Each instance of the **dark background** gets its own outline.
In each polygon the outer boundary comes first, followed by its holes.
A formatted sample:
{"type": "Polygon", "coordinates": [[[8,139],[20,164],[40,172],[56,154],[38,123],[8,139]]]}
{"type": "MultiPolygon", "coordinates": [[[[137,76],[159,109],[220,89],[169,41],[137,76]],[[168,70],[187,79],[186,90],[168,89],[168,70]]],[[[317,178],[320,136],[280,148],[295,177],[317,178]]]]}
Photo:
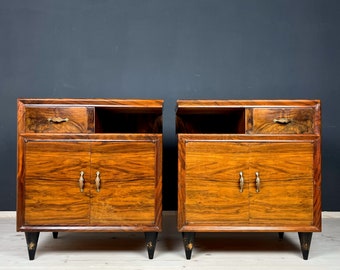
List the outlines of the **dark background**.
{"type": "Polygon", "coordinates": [[[175,124],[175,108],[177,99],[322,99],[322,135],[323,211],[340,210],[340,154],[339,104],[340,76],[340,0],[320,0],[0,0],[0,210],[15,210],[16,184],[16,101],[17,97],[76,98],[147,98],[164,99],[164,209],[175,210],[177,206],[176,184],[177,162],[175,124]]]}

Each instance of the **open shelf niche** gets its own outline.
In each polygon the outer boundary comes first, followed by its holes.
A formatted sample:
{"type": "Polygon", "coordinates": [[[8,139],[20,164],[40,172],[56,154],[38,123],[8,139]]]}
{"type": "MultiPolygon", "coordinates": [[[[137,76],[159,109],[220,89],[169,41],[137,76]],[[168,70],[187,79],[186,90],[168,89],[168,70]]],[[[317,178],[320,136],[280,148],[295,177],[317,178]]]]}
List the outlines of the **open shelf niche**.
{"type": "Polygon", "coordinates": [[[149,108],[123,108],[101,107],[95,107],[95,133],[162,133],[162,113],[161,109],[149,108]]]}
{"type": "Polygon", "coordinates": [[[213,134],[245,134],[245,108],[179,108],[177,112],[176,123],[176,129],[177,133],[190,133],[213,134]]]}

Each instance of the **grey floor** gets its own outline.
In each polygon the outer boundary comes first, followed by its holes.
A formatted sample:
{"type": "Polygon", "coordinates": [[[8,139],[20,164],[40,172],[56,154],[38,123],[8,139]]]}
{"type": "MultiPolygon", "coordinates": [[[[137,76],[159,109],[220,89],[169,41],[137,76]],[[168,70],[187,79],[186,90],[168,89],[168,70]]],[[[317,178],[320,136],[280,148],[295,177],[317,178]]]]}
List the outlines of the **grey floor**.
{"type": "Polygon", "coordinates": [[[41,233],[35,260],[29,261],[25,242],[24,233],[15,232],[15,212],[0,212],[0,269],[116,269],[120,270],[129,269],[146,269],[150,270],[157,269],[207,269],[211,270],[218,269],[304,269],[310,270],[315,269],[340,269],[340,212],[323,212],[323,232],[313,234],[309,260],[302,260],[297,233],[286,233],[283,241],[279,241],[276,233],[199,233],[196,237],[196,241],[191,260],[186,260],[180,234],[176,230],[176,212],[165,212],[163,220],[163,232],[159,234],[159,240],[157,244],[154,260],[149,260],[144,245],[144,235],[140,233],[60,233],[58,239],[53,239],[51,233],[41,233]]]}

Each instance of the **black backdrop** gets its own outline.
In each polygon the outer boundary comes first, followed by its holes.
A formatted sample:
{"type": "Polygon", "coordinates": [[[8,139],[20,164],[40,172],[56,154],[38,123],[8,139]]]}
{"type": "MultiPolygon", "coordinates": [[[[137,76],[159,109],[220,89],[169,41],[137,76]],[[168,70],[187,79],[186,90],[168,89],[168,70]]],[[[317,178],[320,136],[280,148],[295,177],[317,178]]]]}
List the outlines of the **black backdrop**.
{"type": "Polygon", "coordinates": [[[156,98],[165,100],[164,115],[164,210],[175,210],[177,206],[176,183],[176,160],[175,105],[177,99],[322,99],[323,210],[340,210],[340,183],[339,179],[340,165],[339,95],[340,85],[340,1],[332,0],[130,0],[0,0],[0,210],[15,210],[16,154],[16,101],[17,97],[78,98],[94,97],[103,98],[156,98]]]}

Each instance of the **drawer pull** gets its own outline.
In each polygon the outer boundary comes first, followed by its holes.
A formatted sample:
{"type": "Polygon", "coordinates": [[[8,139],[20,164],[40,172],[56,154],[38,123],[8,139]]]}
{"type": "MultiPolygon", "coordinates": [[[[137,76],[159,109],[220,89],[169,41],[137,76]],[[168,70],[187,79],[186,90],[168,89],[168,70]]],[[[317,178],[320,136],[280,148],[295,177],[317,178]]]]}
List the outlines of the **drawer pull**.
{"type": "Polygon", "coordinates": [[[84,177],[84,173],[82,170],[80,173],[79,184],[80,192],[83,192],[84,190],[85,181],[84,177]]]}
{"type": "Polygon", "coordinates": [[[54,117],[50,118],[47,119],[47,120],[52,123],[57,123],[68,122],[69,120],[68,118],[54,117]]]}
{"type": "Polygon", "coordinates": [[[256,189],[257,194],[259,191],[260,193],[260,182],[259,173],[258,172],[255,173],[256,175],[255,183],[256,189]]]}
{"type": "Polygon", "coordinates": [[[277,118],[279,119],[274,119],[273,122],[276,123],[286,125],[284,124],[289,124],[291,121],[291,119],[285,118],[277,118]]]}
{"type": "Polygon", "coordinates": [[[101,181],[100,177],[100,173],[98,170],[96,173],[95,186],[96,184],[96,191],[99,192],[100,190],[101,181]]]}
{"type": "Polygon", "coordinates": [[[243,192],[244,184],[243,172],[240,172],[239,187],[240,185],[240,193],[242,193],[243,192]]]}

